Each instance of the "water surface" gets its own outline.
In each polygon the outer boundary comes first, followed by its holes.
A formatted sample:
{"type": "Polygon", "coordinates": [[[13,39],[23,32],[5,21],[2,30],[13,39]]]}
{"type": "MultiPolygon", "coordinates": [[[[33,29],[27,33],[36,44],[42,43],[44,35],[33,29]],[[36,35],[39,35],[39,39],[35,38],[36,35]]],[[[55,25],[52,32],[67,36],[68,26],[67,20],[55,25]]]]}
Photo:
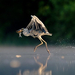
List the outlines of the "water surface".
{"type": "Polygon", "coordinates": [[[73,46],[49,46],[49,47],[51,54],[51,55],[48,54],[45,47],[44,46],[38,47],[38,48],[35,53],[33,51],[34,47],[2,47],[4,46],[0,47],[0,75],[74,75],[75,73],[75,47],[73,46]]]}

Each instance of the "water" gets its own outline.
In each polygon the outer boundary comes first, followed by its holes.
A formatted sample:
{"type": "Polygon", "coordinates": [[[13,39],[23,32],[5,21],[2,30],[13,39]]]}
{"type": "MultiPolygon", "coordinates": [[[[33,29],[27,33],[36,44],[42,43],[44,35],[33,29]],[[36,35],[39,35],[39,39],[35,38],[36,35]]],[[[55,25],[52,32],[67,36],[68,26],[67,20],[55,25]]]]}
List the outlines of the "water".
{"type": "Polygon", "coordinates": [[[35,52],[35,54],[33,51],[34,47],[0,47],[0,75],[74,75],[75,73],[75,47],[73,46],[49,46],[49,50],[50,48],[51,55],[48,54],[45,47],[44,46],[40,46],[35,52]]]}

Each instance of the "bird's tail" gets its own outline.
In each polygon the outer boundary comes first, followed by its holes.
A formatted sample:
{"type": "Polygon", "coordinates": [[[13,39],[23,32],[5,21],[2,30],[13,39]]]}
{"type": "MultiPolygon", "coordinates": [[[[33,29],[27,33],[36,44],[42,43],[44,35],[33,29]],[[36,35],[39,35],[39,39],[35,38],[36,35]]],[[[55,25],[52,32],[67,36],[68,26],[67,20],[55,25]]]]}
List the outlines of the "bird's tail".
{"type": "Polygon", "coordinates": [[[52,36],[52,33],[48,33],[50,32],[46,33],[47,35],[52,36]]]}

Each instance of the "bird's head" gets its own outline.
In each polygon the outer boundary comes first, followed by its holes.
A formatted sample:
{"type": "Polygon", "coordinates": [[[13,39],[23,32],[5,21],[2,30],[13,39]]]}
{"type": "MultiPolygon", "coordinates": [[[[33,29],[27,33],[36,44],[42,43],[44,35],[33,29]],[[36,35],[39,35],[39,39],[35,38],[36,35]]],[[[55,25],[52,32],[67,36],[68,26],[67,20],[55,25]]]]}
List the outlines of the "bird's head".
{"type": "Polygon", "coordinates": [[[24,29],[25,28],[22,28],[18,30],[17,29],[16,33],[22,33],[24,29]]]}
{"type": "Polygon", "coordinates": [[[19,34],[19,37],[23,37],[21,35],[23,32],[24,28],[22,28],[18,30],[15,32],[19,34]]]}
{"type": "Polygon", "coordinates": [[[28,29],[26,28],[22,28],[16,31],[19,35],[19,37],[23,37],[20,35],[23,34],[25,36],[29,36],[30,35],[28,29]]]}

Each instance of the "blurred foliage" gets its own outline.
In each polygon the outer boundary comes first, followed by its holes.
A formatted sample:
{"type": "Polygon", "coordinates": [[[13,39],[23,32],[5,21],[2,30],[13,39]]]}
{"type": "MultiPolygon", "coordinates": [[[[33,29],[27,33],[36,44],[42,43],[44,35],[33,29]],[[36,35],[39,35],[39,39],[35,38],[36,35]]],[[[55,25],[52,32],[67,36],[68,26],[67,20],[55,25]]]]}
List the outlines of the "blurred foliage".
{"type": "Polygon", "coordinates": [[[23,27],[26,27],[30,21],[30,15],[35,15],[39,17],[45,25],[50,33],[54,34],[53,35],[52,37],[46,36],[47,37],[42,37],[46,40],[50,42],[48,43],[53,43],[53,44],[57,43],[61,44],[64,43],[62,44],[69,43],[73,43],[74,45],[75,39],[74,41],[75,35],[74,37],[75,31],[75,0],[28,0],[25,2],[22,0],[0,0],[0,44],[10,44],[8,45],[13,44],[14,45],[19,44],[17,45],[22,44],[22,45],[24,44],[29,45],[27,44],[32,44],[32,41],[34,45],[35,42],[33,41],[37,41],[37,40],[30,37],[24,37],[23,35],[23,38],[19,38],[17,32],[16,34],[16,30],[17,30],[23,27]]]}

